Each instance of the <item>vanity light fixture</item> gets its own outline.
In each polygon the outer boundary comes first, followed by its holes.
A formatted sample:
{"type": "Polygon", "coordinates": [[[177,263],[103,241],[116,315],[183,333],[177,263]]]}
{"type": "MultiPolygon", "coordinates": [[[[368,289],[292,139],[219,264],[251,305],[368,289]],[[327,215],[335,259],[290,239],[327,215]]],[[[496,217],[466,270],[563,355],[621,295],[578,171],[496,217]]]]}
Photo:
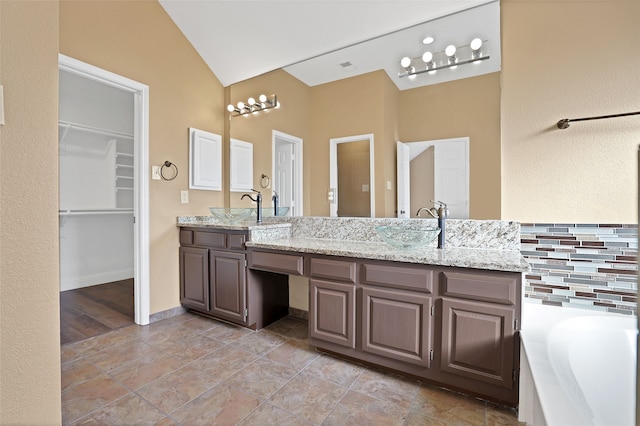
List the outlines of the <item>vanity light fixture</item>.
{"type": "Polygon", "coordinates": [[[252,97],[248,98],[247,103],[240,101],[235,105],[231,104],[227,105],[227,111],[231,113],[231,117],[241,116],[251,114],[257,114],[258,112],[280,107],[276,94],[268,96],[261,93],[257,101],[252,97]]]}
{"type": "Polygon", "coordinates": [[[400,62],[402,69],[398,74],[399,78],[407,77],[412,80],[419,74],[427,73],[432,74],[441,69],[454,69],[461,65],[475,63],[479,63],[490,58],[489,54],[485,46],[487,43],[480,38],[474,38],[469,45],[461,46],[457,47],[452,44],[447,46],[445,50],[437,52],[427,51],[422,55],[422,61],[425,66],[418,66],[414,58],[404,56],[400,62]]]}

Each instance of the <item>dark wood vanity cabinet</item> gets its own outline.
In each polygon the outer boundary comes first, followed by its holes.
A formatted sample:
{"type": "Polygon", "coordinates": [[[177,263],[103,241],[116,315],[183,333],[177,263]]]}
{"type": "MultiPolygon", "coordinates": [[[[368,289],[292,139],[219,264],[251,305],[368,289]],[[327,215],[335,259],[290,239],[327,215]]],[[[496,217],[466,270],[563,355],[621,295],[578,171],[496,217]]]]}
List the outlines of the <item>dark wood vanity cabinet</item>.
{"type": "Polygon", "coordinates": [[[247,269],[245,242],[247,238],[246,231],[225,231],[217,229],[195,228],[181,228],[180,233],[179,263],[180,275],[180,302],[184,307],[202,314],[225,320],[254,329],[259,329],[288,314],[288,281],[286,276],[266,272],[261,273],[247,269]]]}

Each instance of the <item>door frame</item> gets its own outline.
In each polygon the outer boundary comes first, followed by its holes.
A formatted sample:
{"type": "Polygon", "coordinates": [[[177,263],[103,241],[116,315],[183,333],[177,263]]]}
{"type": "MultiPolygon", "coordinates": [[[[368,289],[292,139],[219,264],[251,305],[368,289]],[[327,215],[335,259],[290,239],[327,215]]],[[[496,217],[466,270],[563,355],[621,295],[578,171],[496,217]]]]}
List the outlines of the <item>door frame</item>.
{"type": "Polygon", "coordinates": [[[330,139],[330,174],[329,191],[332,195],[332,199],[330,202],[330,216],[336,217],[338,210],[338,197],[337,193],[338,177],[337,154],[337,148],[338,144],[369,140],[370,180],[369,184],[370,204],[370,217],[375,217],[375,175],[374,164],[375,160],[374,151],[374,134],[359,135],[330,139]]]}
{"type": "Polygon", "coordinates": [[[147,172],[149,161],[149,89],[147,85],[138,82],[64,55],[58,54],[59,69],[132,93],[134,97],[134,239],[134,293],[135,323],[141,325],[149,324],[150,311],[149,242],[149,177],[147,172]]]}
{"type": "Polygon", "coordinates": [[[292,180],[296,182],[294,198],[296,201],[297,211],[293,212],[295,216],[303,216],[304,205],[303,202],[303,146],[303,139],[277,130],[272,130],[272,174],[274,182],[271,185],[273,191],[276,176],[277,178],[276,167],[276,139],[283,140],[288,143],[293,145],[296,147],[293,157],[293,164],[292,171],[293,173],[292,180]]]}

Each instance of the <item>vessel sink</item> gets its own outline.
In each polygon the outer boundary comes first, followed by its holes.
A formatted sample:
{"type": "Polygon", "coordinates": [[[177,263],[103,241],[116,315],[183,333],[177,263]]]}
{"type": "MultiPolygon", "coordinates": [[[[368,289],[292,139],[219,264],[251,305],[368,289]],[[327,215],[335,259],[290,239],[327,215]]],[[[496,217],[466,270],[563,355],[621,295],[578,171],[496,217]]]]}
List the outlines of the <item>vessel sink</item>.
{"type": "Polygon", "coordinates": [[[407,250],[418,248],[427,245],[436,239],[440,232],[440,228],[436,227],[425,227],[424,225],[406,224],[398,224],[387,226],[376,226],[376,232],[384,242],[398,249],[407,250]]]}
{"type": "Polygon", "coordinates": [[[251,214],[253,210],[252,208],[227,208],[211,207],[209,209],[212,215],[219,221],[223,223],[233,224],[234,223],[240,222],[248,218],[251,214]]]}
{"type": "MultiPolygon", "coordinates": [[[[262,217],[273,217],[274,215],[274,208],[272,207],[265,207],[263,208],[262,209],[262,217]]],[[[277,216],[286,216],[289,211],[289,207],[278,207],[277,210],[277,216]]]]}

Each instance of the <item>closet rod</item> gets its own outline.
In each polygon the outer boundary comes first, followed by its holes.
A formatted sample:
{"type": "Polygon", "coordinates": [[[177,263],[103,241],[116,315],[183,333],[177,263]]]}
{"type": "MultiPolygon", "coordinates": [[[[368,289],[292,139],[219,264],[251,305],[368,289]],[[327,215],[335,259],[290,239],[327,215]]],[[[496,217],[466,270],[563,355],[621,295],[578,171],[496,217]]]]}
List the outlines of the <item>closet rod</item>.
{"type": "Polygon", "coordinates": [[[640,115],[640,111],[636,111],[634,112],[608,115],[582,118],[572,119],[562,119],[557,122],[557,127],[560,129],[566,129],[570,126],[570,122],[586,121],[591,120],[605,119],[621,117],[628,116],[636,115],[640,115]]]}

